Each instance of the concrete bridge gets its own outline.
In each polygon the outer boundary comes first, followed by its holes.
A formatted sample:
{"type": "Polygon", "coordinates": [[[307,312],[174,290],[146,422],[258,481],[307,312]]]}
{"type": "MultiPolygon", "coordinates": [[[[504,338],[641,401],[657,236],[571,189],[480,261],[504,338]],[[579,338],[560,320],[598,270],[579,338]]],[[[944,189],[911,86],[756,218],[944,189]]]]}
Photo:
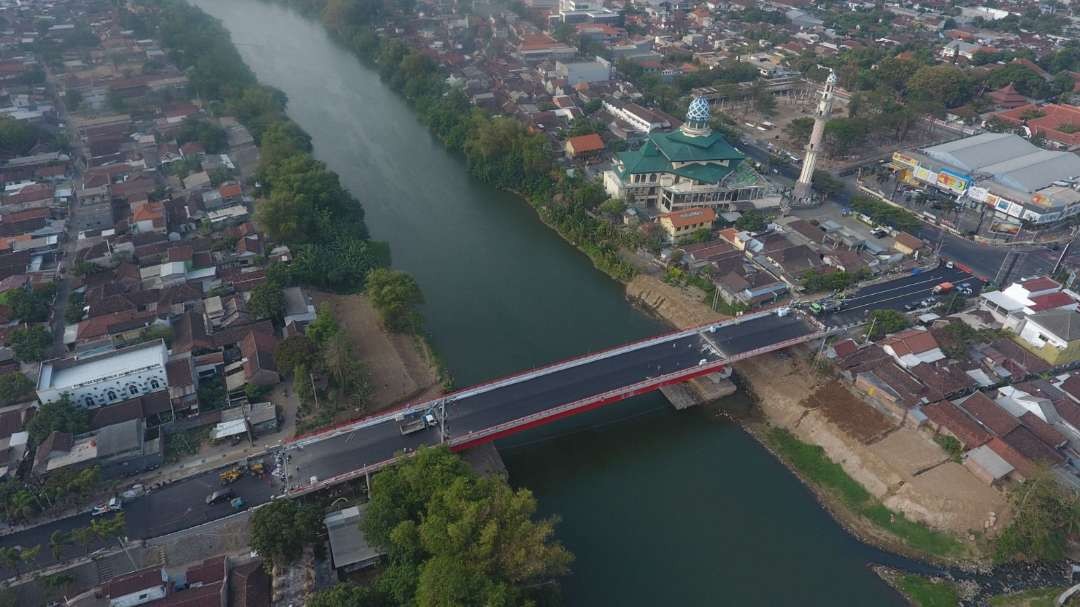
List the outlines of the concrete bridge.
{"type": "Polygon", "coordinates": [[[780,314],[771,310],[655,337],[534,369],[452,393],[430,401],[409,405],[296,439],[284,448],[290,459],[287,468],[287,494],[299,495],[366,475],[388,465],[422,445],[447,444],[454,450],[461,450],[543,424],[704,375],[724,371],[735,362],[822,337],[829,331],[821,324],[798,313],[780,314]],[[399,428],[402,419],[427,418],[434,423],[405,435],[399,428]]]}

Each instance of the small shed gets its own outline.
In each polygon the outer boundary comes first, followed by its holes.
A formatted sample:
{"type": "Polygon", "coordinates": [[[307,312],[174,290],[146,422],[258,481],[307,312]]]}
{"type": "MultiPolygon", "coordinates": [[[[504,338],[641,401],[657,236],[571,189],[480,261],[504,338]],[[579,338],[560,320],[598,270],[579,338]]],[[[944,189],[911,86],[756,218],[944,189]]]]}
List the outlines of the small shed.
{"type": "Polygon", "coordinates": [[[324,520],[328,533],[332,559],[335,569],[344,572],[354,571],[374,565],[383,554],[369,544],[360,528],[360,524],[366,513],[366,504],[361,504],[327,514],[324,520]]]}

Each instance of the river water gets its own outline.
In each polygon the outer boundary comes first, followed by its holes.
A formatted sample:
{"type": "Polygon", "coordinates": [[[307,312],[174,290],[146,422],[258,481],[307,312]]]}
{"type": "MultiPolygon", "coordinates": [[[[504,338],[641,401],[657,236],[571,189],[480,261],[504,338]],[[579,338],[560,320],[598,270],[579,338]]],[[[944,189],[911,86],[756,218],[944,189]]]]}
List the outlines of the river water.
{"type": "MultiPolygon", "coordinates": [[[[401,99],[382,84],[376,73],[331,41],[321,27],[282,7],[253,0],[194,0],[199,7],[224,21],[244,59],[262,81],[288,94],[290,116],[312,135],[316,156],[334,170],[365,207],[372,236],[391,242],[395,266],[413,273],[425,291],[427,327],[460,386],[661,332],[666,329],[625,302],[623,290],[540,222],[524,201],[469,180],[461,160],[439,147],[401,99]]],[[[643,397],[520,435],[499,444],[514,484],[532,489],[543,513],[562,517],[557,536],[578,556],[563,587],[568,605],[899,605],[903,602],[866,567],[867,561],[890,562],[894,560],[852,539],[816,504],[811,494],[774,458],[736,426],[700,409],[677,414],[657,395],[643,397]]]]}

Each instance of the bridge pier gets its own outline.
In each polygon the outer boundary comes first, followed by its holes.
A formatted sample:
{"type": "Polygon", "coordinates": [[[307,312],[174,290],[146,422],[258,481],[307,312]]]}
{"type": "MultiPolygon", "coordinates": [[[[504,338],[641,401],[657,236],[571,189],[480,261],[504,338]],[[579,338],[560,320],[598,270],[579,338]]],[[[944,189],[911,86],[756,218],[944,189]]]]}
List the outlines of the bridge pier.
{"type": "Polygon", "coordinates": [[[730,377],[730,369],[722,373],[714,373],[690,380],[686,382],[661,387],[660,391],[677,410],[682,410],[702,404],[714,401],[732,394],[738,389],[730,377]]]}

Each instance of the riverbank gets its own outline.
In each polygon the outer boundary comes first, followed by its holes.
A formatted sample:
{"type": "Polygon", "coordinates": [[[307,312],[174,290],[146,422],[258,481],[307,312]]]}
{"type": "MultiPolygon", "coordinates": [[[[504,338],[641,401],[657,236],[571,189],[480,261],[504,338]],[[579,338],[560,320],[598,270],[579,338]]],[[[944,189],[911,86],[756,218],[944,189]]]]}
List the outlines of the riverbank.
{"type": "MultiPolygon", "coordinates": [[[[979,481],[922,433],[898,424],[863,403],[844,386],[809,363],[814,353],[804,348],[767,355],[737,364],[736,372],[757,405],[752,416],[742,420],[744,427],[812,489],[825,509],[850,532],[866,542],[898,554],[939,563],[985,565],[986,545],[984,523],[996,515],[999,525],[1005,524],[1007,504],[1003,494],[979,481]]],[[[698,299],[653,277],[640,275],[627,285],[627,297],[678,329],[714,320],[718,315],[698,299]]]]}
{"type": "Polygon", "coordinates": [[[335,294],[317,291],[312,293],[312,298],[317,306],[328,304],[335,318],[353,346],[355,355],[368,373],[371,389],[369,412],[381,410],[412,400],[427,400],[442,394],[441,367],[432,350],[421,336],[410,333],[393,333],[383,328],[377,311],[364,294],[335,294]]]}
{"type": "Polygon", "coordinates": [[[996,607],[1053,607],[1056,600],[1067,588],[1060,573],[1041,569],[1028,570],[1022,584],[1014,585],[1007,581],[977,579],[956,580],[951,576],[928,576],[904,572],[891,567],[874,566],[873,570],[879,577],[905,597],[914,607],[951,607],[959,605],[972,605],[996,607]]]}
{"type": "MultiPolygon", "coordinates": [[[[566,240],[590,257],[594,265],[612,276],[635,285],[630,291],[631,297],[675,326],[688,326],[723,318],[701,303],[701,297],[688,296],[652,277],[610,270],[603,262],[615,254],[611,248],[597,248],[592,236],[595,232],[618,233],[618,228],[585,212],[586,204],[573,204],[574,197],[567,195],[566,181],[544,185],[535,183],[533,172],[525,174],[521,186],[508,182],[504,173],[496,170],[495,157],[483,151],[497,147],[490,136],[478,137],[472,146],[461,141],[462,132],[447,128],[447,124],[457,124],[456,114],[444,117],[440,111],[445,102],[429,103],[440,86],[414,87],[423,90],[407,90],[401,70],[406,64],[396,58],[409,56],[402,43],[395,47],[375,36],[362,46],[343,36],[343,23],[323,21],[337,41],[362,59],[374,61],[373,52],[383,44],[387,47],[374,63],[391,89],[399,92],[435,136],[451,151],[464,151],[469,172],[482,181],[505,190],[516,189],[536,209],[541,221],[554,228],[566,240]],[[535,203],[543,197],[544,204],[535,203]]],[[[886,471],[872,494],[875,500],[883,501],[891,499],[898,507],[907,508],[912,517],[927,517],[942,510],[941,504],[928,499],[920,501],[905,484],[917,485],[914,474],[919,468],[913,466],[900,470],[886,471]]],[[[981,528],[982,520],[977,514],[963,513],[942,522],[955,525],[954,533],[981,528]]],[[[518,136],[515,128],[497,119],[484,127],[496,133],[504,130],[525,143],[535,143],[534,139],[518,136]]],[[[900,451],[919,440],[897,430],[897,439],[884,443],[884,447],[900,451]]],[[[830,444],[843,445],[847,452],[861,454],[865,446],[848,445],[839,431],[823,423],[822,427],[836,435],[830,444]]],[[[882,508],[871,511],[891,524],[893,516],[882,508]]],[[[588,185],[573,184],[572,194],[589,194],[588,185]]],[[[853,469],[872,457],[854,459],[853,469]]],[[[765,391],[764,385],[752,387],[758,394],[765,391]]],[[[428,75],[432,70],[422,70],[420,76],[428,75]]],[[[549,172],[543,177],[549,182],[552,178],[549,172]]],[[[930,448],[942,453],[939,448],[931,444],[930,448]]],[[[633,243],[620,243],[633,249],[633,243]]],[[[874,455],[886,461],[888,456],[874,455]]],[[[965,506],[970,502],[965,497],[962,501],[965,506]]],[[[607,239],[613,242],[618,238],[612,236],[607,239]]],[[[991,504],[995,496],[988,494],[991,504]]],[[[803,394],[810,394],[809,385],[803,394]]]]}

